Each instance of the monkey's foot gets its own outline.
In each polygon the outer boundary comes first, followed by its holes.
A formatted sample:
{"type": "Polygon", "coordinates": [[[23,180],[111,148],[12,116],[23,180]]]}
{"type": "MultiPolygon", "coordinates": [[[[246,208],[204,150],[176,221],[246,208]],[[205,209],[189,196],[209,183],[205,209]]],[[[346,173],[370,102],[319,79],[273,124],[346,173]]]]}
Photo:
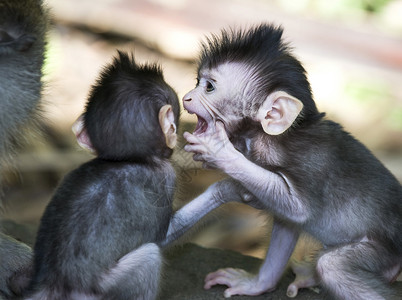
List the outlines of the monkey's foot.
{"type": "Polygon", "coordinates": [[[287,291],[287,296],[291,298],[296,297],[297,293],[300,288],[310,288],[314,287],[319,284],[319,282],[315,272],[315,265],[313,262],[303,261],[298,261],[292,260],[290,265],[293,272],[296,276],[295,280],[288,286],[287,291]]]}
{"type": "Polygon", "coordinates": [[[265,284],[260,283],[257,276],[249,273],[241,269],[226,268],[228,269],[220,269],[216,272],[210,273],[206,276],[204,288],[209,289],[213,286],[218,284],[223,285],[227,285],[229,288],[224,291],[224,297],[229,298],[234,295],[246,295],[255,296],[274,289],[275,288],[269,287],[265,284]]]}

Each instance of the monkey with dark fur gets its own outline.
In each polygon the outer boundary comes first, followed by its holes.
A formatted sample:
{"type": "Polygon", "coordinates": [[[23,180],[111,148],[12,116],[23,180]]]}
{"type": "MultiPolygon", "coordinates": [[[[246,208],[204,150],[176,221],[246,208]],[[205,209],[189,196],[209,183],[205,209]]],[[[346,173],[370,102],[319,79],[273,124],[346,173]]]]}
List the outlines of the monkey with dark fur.
{"type": "MultiPolygon", "coordinates": [[[[27,125],[31,127],[37,119],[38,106],[42,90],[42,84],[41,80],[44,57],[45,39],[48,22],[47,13],[41,0],[1,0],[0,5],[0,178],[4,160],[9,159],[13,144],[20,139],[20,134],[27,125]]],[[[29,247],[0,232],[0,300],[4,297],[8,298],[19,294],[20,290],[19,286],[23,285],[30,268],[32,252],[29,247]]]]}
{"type": "Polygon", "coordinates": [[[85,112],[78,120],[75,128],[79,142],[96,151],[97,157],[68,174],[60,185],[42,217],[34,252],[34,273],[30,288],[30,299],[154,299],[157,294],[162,260],[158,244],[165,238],[172,212],[172,201],[175,183],[175,174],[169,160],[176,142],[176,128],[180,109],[176,93],[164,80],[161,69],[155,65],[138,65],[127,54],[119,52],[113,63],[105,68],[90,93],[85,112]]]}
{"type": "Polygon", "coordinates": [[[288,289],[288,296],[295,296],[298,288],[321,283],[336,299],[399,299],[389,284],[399,275],[402,264],[402,189],[400,183],[370,152],[367,148],[342,129],[339,124],[325,119],[323,114],[317,110],[304,69],[299,61],[292,55],[288,46],[282,40],[282,29],[263,24],[246,31],[222,31],[221,36],[213,36],[203,45],[198,67],[198,81],[196,87],[183,97],[184,109],[198,116],[198,124],[193,134],[185,133],[185,137],[188,142],[184,150],[194,153],[194,159],[203,162],[204,166],[219,169],[229,175],[229,179],[213,184],[201,195],[178,211],[172,219],[165,245],[176,239],[208,212],[226,202],[237,201],[271,212],[275,217],[269,250],[258,274],[254,275],[238,269],[222,269],[208,275],[205,281],[205,289],[217,284],[227,285],[225,297],[233,295],[257,295],[275,289],[301,232],[306,232],[322,242],[324,249],[317,258],[315,272],[308,282],[297,282],[288,289]]]}

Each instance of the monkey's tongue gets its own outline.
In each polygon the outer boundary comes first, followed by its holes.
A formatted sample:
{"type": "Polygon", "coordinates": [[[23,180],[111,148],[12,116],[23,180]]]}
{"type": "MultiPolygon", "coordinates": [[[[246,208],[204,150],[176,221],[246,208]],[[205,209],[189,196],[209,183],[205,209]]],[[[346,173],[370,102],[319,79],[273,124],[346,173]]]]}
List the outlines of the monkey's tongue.
{"type": "Polygon", "coordinates": [[[203,133],[207,130],[208,126],[207,122],[202,118],[198,116],[197,115],[198,121],[195,129],[193,133],[193,134],[198,135],[202,134],[203,133]]]}

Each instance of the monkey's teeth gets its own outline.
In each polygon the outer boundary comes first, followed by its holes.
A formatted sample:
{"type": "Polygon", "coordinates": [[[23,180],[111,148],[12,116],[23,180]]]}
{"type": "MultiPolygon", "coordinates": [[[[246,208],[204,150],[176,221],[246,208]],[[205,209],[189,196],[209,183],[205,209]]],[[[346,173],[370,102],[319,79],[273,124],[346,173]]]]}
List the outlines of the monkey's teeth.
{"type": "Polygon", "coordinates": [[[198,135],[203,133],[207,130],[208,126],[207,122],[202,118],[198,116],[198,121],[195,129],[193,133],[194,134],[198,135]]]}

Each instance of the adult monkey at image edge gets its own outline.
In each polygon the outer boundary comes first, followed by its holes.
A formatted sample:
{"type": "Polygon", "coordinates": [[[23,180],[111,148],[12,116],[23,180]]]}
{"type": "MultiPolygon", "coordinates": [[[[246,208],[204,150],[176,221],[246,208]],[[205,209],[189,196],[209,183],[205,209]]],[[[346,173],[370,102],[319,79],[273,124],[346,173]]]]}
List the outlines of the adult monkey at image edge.
{"type": "MultiPolygon", "coordinates": [[[[0,176],[1,178],[3,162],[12,151],[12,146],[14,142],[19,140],[21,131],[26,125],[32,127],[37,119],[38,107],[42,89],[42,67],[44,59],[45,37],[48,24],[47,12],[41,0],[0,0],[0,176]]],[[[16,296],[20,293],[20,284],[24,285],[28,279],[27,275],[30,271],[32,251],[29,247],[0,232],[0,299],[16,296]]]]}
{"type": "Polygon", "coordinates": [[[206,290],[217,284],[228,285],[223,296],[242,295],[257,295],[274,290],[283,273],[301,232],[307,232],[323,244],[323,249],[317,258],[315,270],[305,281],[296,281],[288,287],[288,296],[296,296],[298,288],[311,286],[321,283],[325,290],[338,299],[400,299],[389,283],[396,279],[401,270],[402,260],[402,189],[400,183],[371,153],[367,148],[342,129],[340,125],[324,118],[324,114],[317,110],[303,66],[291,53],[288,46],[282,39],[282,29],[269,24],[262,24],[247,30],[223,30],[220,35],[213,35],[203,44],[198,64],[197,86],[183,97],[184,108],[190,113],[198,116],[195,132],[183,134],[188,143],[184,150],[194,153],[194,160],[203,162],[203,167],[216,168],[226,173],[229,178],[212,185],[202,194],[178,211],[172,219],[165,244],[171,243],[209,212],[222,204],[232,201],[242,202],[259,209],[267,210],[275,216],[269,249],[257,276],[240,269],[222,269],[207,275],[205,282],[206,290]]]}

